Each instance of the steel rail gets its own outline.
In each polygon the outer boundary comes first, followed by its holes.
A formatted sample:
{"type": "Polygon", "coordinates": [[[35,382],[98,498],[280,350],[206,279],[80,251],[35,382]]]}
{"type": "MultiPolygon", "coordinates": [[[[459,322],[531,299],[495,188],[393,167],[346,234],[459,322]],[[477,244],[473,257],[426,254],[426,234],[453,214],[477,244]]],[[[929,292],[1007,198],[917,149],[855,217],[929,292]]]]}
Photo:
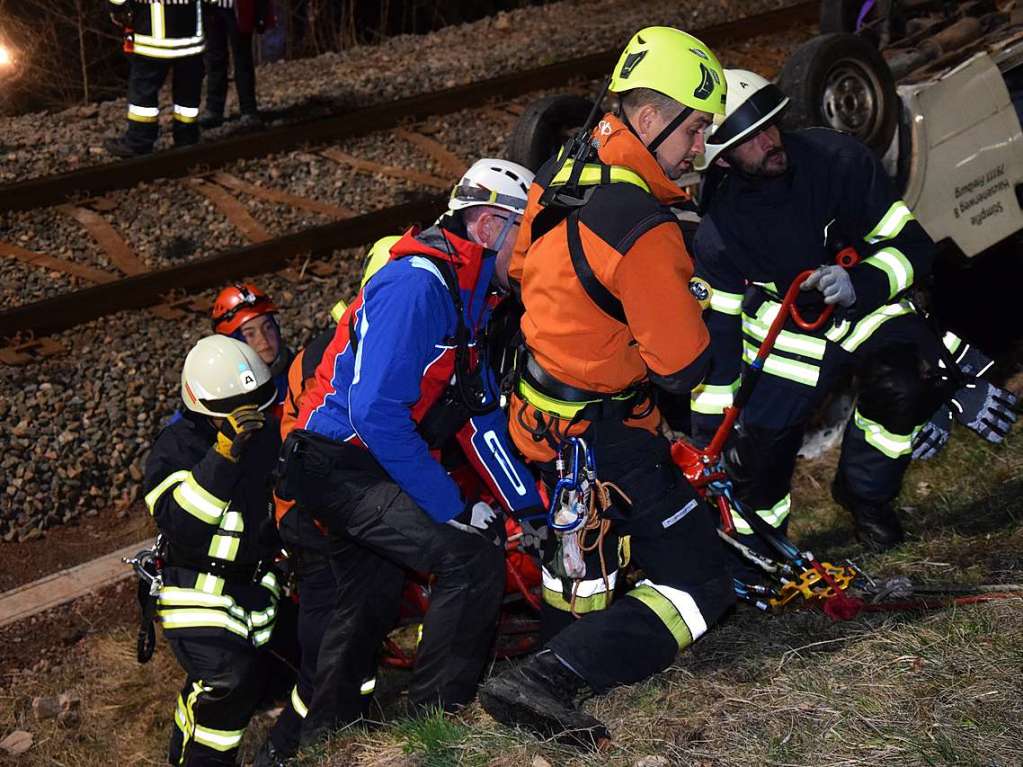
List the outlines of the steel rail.
{"type": "Polygon", "coordinates": [[[139,309],[166,301],[169,294],[178,291],[193,291],[212,287],[243,275],[261,274],[281,268],[294,258],[306,254],[360,246],[386,235],[395,233],[408,224],[433,220],[446,204],[446,196],[433,194],[410,202],[327,224],[303,229],[297,232],[182,264],[139,274],[16,307],[0,313],[0,338],[39,337],[55,333],[122,310],[139,309]]]}
{"type": "MultiPolygon", "coordinates": [[[[613,49],[523,71],[322,118],[294,122],[260,131],[186,148],[167,150],[148,156],[89,167],[65,173],[35,178],[0,187],[0,211],[29,210],[130,187],[145,181],[186,176],[198,170],[218,168],[238,160],[260,157],[310,145],[354,137],[397,127],[403,123],[486,105],[497,98],[508,99],[539,90],[561,86],[575,78],[593,79],[605,75],[617,58],[621,50],[613,49]]],[[[709,45],[783,31],[796,23],[816,20],[819,3],[809,1],[695,30],[696,34],[709,45]]]]}

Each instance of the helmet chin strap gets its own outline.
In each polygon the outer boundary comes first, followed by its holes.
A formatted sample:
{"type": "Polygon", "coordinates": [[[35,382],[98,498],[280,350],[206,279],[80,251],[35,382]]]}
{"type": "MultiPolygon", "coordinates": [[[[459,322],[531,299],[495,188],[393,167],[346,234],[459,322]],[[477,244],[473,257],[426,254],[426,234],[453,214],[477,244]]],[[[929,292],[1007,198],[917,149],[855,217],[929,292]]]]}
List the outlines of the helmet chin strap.
{"type": "MultiPolygon", "coordinates": [[[[694,109],[684,105],[681,112],[672,119],[646,147],[649,152],[656,157],[657,155],[657,150],[664,141],[693,113],[694,109]]],[[[639,138],[639,133],[634,127],[623,109],[621,111],[621,118],[628,129],[639,138]]]]}

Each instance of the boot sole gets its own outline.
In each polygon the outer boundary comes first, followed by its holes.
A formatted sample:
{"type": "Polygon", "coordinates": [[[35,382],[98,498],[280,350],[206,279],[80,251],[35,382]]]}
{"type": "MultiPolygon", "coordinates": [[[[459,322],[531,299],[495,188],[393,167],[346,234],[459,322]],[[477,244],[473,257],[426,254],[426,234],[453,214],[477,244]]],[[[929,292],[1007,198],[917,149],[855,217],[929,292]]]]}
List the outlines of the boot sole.
{"type": "Polygon", "coordinates": [[[480,690],[479,696],[482,706],[494,719],[506,725],[523,727],[566,744],[589,749],[607,750],[612,742],[604,724],[584,713],[566,708],[559,702],[537,689],[526,691],[518,684],[514,684],[504,679],[494,679],[480,690]],[[564,713],[559,715],[557,709],[564,713]]]}

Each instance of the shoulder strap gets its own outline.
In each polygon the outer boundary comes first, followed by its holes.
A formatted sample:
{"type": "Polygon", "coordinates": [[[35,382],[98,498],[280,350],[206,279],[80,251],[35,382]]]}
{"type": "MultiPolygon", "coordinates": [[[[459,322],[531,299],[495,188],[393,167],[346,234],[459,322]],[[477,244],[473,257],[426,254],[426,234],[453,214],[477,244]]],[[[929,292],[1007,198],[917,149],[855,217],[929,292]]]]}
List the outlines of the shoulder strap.
{"type": "Polygon", "coordinates": [[[588,262],[582,245],[579,227],[579,218],[577,210],[567,217],[566,223],[568,247],[573,267],[576,275],[585,291],[590,298],[603,312],[622,324],[626,324],[624,309],[621,303],[597,278],[588,262]]]}

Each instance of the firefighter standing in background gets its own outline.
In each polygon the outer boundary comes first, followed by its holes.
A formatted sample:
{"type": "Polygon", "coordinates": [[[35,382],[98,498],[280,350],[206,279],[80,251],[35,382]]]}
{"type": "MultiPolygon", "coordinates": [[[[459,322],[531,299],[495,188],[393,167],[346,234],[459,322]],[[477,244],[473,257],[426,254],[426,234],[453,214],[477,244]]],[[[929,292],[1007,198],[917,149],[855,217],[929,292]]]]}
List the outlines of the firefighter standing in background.
{"type": "Polygon", "coordinates": [[[106,140],[104,144],[107,151],[117,157],[128,158],[151,153],[159,133],[159,93],[169,71],[173,71],[173,142],[177,147],[197,144],[200,135],[198,121],[203,73],[203,55],[205,44],[203,25],[203,0],[109,0],[113,22],[130,33],[130,71],[128,101],[128,128],[122,136],[106,140]]]}
{"type": "Polygon", "coordinates": [[[244,127],[262,127],[262,121],[259,117],[256,96],[256,79],[253,55],[253,36],[274,25],[270,0],[212,0],[212,5],[207,14],[206,23],[207,39],[206,62],[207,82],[205,107],[199,121],[202,128],[215,128],[223,123],[228,89],[228,66],[229,52],[234,65],[234,79],[241,117],[238,123],[244,127]]]}
{"type": "Polygon", "coordinates": [[[268,520],[269,482],[280,444],[276,420],[264,413],[276,400],[276,389],[266,366],[251,348],[234,338],[211,336],[201,339],[187,355],[182,372],[182,397],[186,410],[183,417],[160,432],[145,466],[145,501],[164,538],[162,586],[157,595],[157,617],[174,654],[188,676],[177,701],[169,753],[170,764],[190,766],[233,765],[245,729],[268,682],[261,665],[262,647],[270,640],[276,619],[279,585],[269,566],[278,543],[268,520]]]}

